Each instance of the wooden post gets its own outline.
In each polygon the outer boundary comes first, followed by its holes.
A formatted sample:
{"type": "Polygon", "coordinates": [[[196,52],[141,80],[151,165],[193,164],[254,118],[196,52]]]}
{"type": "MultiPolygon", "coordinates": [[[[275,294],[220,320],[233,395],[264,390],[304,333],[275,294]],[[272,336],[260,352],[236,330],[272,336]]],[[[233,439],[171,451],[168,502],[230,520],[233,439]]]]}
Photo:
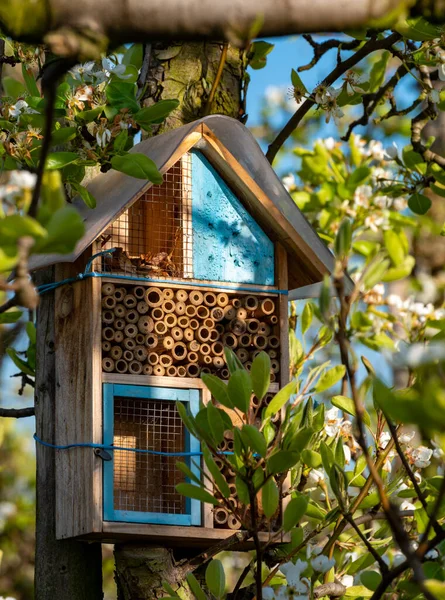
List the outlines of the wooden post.
{"type": "MultiPolygon", "coordinates": [[[[37,444],[36,451],[37,467],[36,490],[36,551],[35,574],[35,600],[63,599],[76,600],[99,600],[103,599],[102,586],[101,544],[87,544],[71,540],[57,541],[55,535],[56,520],[55,499],[55,463],[57,451],[37,444]]],[[[55,438],[55,347],[54,343],[55,331],[55,309],[54,292],[50,292],[42,296],[37,314],[37,360],[35,396],[36,426],[37,437],[54,444],[55,438]]],[[[36,275],[37,285],[54,281],[54,267],[36,275]]]]}
{"type": "MultiPolygon", "coordinates": [[[[290,375],[289,366],[290,361],[289,354],[289,343],[288,296],[284,294],[280,294],[279,299],[279,318],[280,340],[280,385],[283,386],[289,382],[290,375]]],[[[276,243],[275,248],[275,260],[276,282],[280,290],[288,290],[288,275],[287,252],[280,243],[276,243]]]]}

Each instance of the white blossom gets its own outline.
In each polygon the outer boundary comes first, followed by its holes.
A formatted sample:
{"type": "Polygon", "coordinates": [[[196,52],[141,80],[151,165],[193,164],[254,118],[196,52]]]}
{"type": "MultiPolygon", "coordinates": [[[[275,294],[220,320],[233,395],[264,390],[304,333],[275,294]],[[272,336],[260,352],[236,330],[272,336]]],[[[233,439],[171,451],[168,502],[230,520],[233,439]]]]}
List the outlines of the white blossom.
{"type": "Polygon", "coordinates": [[[102,131],[98,131],[96,134],[96,140],[99,147],[105,147],[111,139],[112,134],[110,130],[106,128],[102,131]]]}
{"type": "Polygon", "coordinates": [[[343,448],[345,459],[346,464],[349,464],[351,460],[351,451],[350,447],[347,444],[343,444],[343,448]]]}
{"type": "Polygon", "coordinates": [[[424,446],[420,446],[411,452],[411,458],[415,466],[419,468],[426,468],[431,464],[430,460],[434,451],[424,446]]]}
{"type": "Polygon", "coordinates": [[[348,588],[348,587],[352,587],[354,584],[354,578],[352,575],[344,574],[339,580],[341,584],[348,588]]]}
{"type": "Polygon", "coordinates": [[[400,443],[403,444],[407,444],[412,441],[415,435],[415,431],[403,431],[398,437],[400,443]]]}
{"type": "Polygon", "coordinates": [[[116,65],[109,60],[105,58],[102,61],[102,66],[105,73],[108,77],[114,75],[120,79],[125,80],[132,78],[132,74],[126,74],[126,66],[123,64],[116,64],[116,65]]]}
{"type": "Polygon", "coordinates": [[[369,201],[372,196],[373,192],[371,186],[367,185],[362,185],[357,187],[354,193],[354,204],[361,207],[368,208],[370,204],[369,201]]]}
{"type": "Polygon", "coordinates": [[[290,191],[295,185],[295,179],[294,175],[291,173],[282,178],[282,182],[287,191],[290,191]]]}
{"type": "Polygon", "coordinates": [[[9,183],[23,189],[30,189],[34,188],[37,179],[37,175],[28,171],[22,170],[15,170],[10,172],[9,183]]]}
{"type": "Polygon", "coordinates": [[[90,86],[83,86],[79,88],[78,88],[74,97],[78,100],[84,102],[84,101],[88,101],[92,98],[93,92],[93,88],[90,86]]]}
{"type": "Polygon", "coordinates": [[[425,555],[425,558],[428,560],[434,560],[438,558],[439,557],[439,553],[437,549],[433,548],[432,549],[428,551],[425,555]]]}
{"type": "Polygon", "coordinates": [[[309,488],[314,488],[321,483],[325,482],[325,475],[323,471],[315,469],[311,469],[310,473],[309,473],[307,481],[307,486],[308,484],[309,488]]]}
{"type": "Polygon", "coordinates": [[[386,447],[391,439],[391,436],[389,432],[382,432],[380,435],[378,442],[379,447],[383,449],[386,448],[386,447]]]}
{"type": "Polygon", "coordinates": [[[336,562],[335,559],[330,559],[325,555],[321,554],[311,560],[311,565],[315,571],[322,572],[320,573],[325,573],[335,566],[336,562]]]}
{"type": "Polygon", "coordinates": [[[400,508],[401,511],[413,511],[416,509],[415,505],[406,500],[401,503],[400,508]]]}
{"type": "Polygon", "coordinates": [[[370,156],[375,160],[380,161],[384,160],[385,156],[385,153],[382,142],[377,140],[371,140],[369,143],[368,148],[369,156],[370,156]]]}
{"type": "Polygon", "coordinates": [[[72,69],[69,72],[74,79],[80,81],[84,81],[89,78],[92,74],[95,66],[95,61],[89,61],[89,62],[82,64],[76,66],[72,69]]]}
{"type": "Polygon", "coordinates": [[[396,143],[394,141],[391,146],[385,148],[384,153],[384,158],[387,159],[395,159],[399,157],[399,149],[396,143]]]}
{"type": "Polygon", "coordinates": [[[9,109],[9,113],[11,117],[19,117],[22,113],[31,114],[35,114],[38,112],[33,109],[29,107],[28,103],[24,100],[18,100],[15,105],[12,105],[9,109]]]}

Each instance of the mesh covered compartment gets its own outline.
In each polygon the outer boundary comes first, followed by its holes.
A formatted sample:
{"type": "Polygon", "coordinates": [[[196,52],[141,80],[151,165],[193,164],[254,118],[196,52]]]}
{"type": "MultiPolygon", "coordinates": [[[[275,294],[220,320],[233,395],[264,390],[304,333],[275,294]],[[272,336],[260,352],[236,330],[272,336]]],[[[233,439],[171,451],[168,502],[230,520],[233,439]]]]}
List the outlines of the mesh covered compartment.
{"type": "MultiPolygon", "coordinates": [[[[114,451],[114,510],[154,513],[181,514],[185,512],[187,499],[176,492],[175,486],[184,479],[182,473],[174,466],[179,457],[154,455],[124,451],[114,451]]],[[[153,400],[116,396],[114,402],[114,446],[134,448],[159,452],[184,452],[186,441],[184,427],[173,401],[153,400]]]]}

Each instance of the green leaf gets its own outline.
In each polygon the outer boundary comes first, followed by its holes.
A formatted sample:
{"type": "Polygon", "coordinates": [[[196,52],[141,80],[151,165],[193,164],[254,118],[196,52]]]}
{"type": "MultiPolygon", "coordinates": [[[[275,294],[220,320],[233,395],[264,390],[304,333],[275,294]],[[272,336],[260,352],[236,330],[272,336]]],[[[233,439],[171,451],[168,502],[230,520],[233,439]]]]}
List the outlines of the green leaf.
{"type": "Polygon", "coordinates": [[[365,166],[361,166],[354,171],[349,177],[347,181],[347,186],[349,190],[354,191],[357,187],[365,182],[369,177],[371,173],[371,169],[365,166]]]}
{"type": "Polygon", "coordinates": [[[134,116],[134,120],[144,129],[148,129],[152,124],[161,122],[175,109],[179,106],[179,101],[175,99],[168,99],[159,101],[151,106],[145,107],[138,111],[134,116]]]}
{"type": "Polygon", "coordinates": [[[94,196],[89,192],[87,188],[75,182],[71,182],[71,185],[73,188],[80,196],[88,208],[92,209],[96,208],[96,200],[94,196]]]}
{"type": "Polygon", "coordinates": [[[283,520],[283,527],[284,531],[289,531],[298,524],[300,520],[305,514],[307,509],[308,503],[308,498],[300,494],[298,497],[291,499],[286,508],[284,513],[283,520]]]}
{"type": "Polygon", "coordinates": [[[76,161],[79,157],[78,153],[70,152],[56,152],[52,153],[49,153],[45,164],[45,168],[49,170],[57,169],[61,169],[67,165],[76,161]]]}
{"type": "Polygon", "coordinates": [[[44,238],[47,234],[46,230],[33,218],[25,215],[13,214],[0,219],[0,239],[3,246],[7,246],[10,243],[15,243],[20,237],[31,237],[35,239],[44,238]]]}
{"type": "Polygon", "coordinates": [[[368,92],[372,93],[379,89],[383,82],[390,54],[388,51],[384,51],[379,59],[373,65],[370,72],[369,85],[368,92]]]}
{"type": "Polygon", "coordinates": [[[340,381],[344,377],[346,370],[344,365],[337,365],[324,373],[320,378],[315,388],[316,393],[320,393],[328,389],[340,381]]]}
{"type": "Polygon", "coordinates": [[[270,378],[271,364],[269,355],[265,352],[260,352],[255,358],[252,363],[250,374],[252,381],[252,385],[253,391],[257,398],[262,401],[270,386],[270,378]]]}
{"type": "Polygon", "coordinates": [[[75,116],[75,119],[86,123],[90,123],[100,116],[104,109],[106,105],[102,105],[90,110],[78,112],[75,116]]]}
{"type": "Polygon", "coordinates": [[[245,370],[243,365],[231,348],[226,346],[224,349],[224,353],[227,366],[231,374],[238,370],[245,370]]]}
{"type": "Polygon", "coordinates": [[[15,99],[22,96],[26,93],[26,88],[21,82],[16,79],[9,76],[4,76],[2,79],[2,86],[4,91],[4,95],[15,99]]]}
{"type": "Polygon", "coordinates": [[[177,492],[187,497],[198,500],[202,502],[209,503],[215,506],[219,506],[219,502],[210,493],[198,486],[188,483],[182,483],[175,485],[177,492]]]}
{"type": "Polygon", "coordinates": [[[258,70],[266,66],[267,62],[266,56],[271,52],[274,47],[274,45],[264,41],[260,40],[252,43],[250,52],[249,57],[249,65],[253,70],[258,70]]]}
{"type": "Polygon", "coordinates": [[[136,101],[135,96],[135,92],[136,88],[134,83],[126,83],[119,81],[113,81],[106,87],[106,94],[109,104],[118,109],[127,109],[132,113],[137,113],[140,109],[139,105],[136,101]]]}
{"type": "Polygon", "coordinates": [[[201,487],[202,483],[198,477],[193,473],[186,463],[179,461],[176,462],[176,467],[188,478],[192,481],[193,481],[201,487]]]}
{"type": "Polygon", "coordinates": [[[445,582],[439,580],[433,579],[429,579],[424,582],[425,586],[430,593],[433,594],[436,600],[445,600],[445,582]]]}
{"type": "Polygon", "coordinates": [[[66,254],[74,251],[77,242],[81,239],[84,234],[85,228],[83,220],[76,209],[71,206],[64,206],[56,211],[51,217],[46,226],[47,231],[47,235],[46,239],[38,241],[33,250],[36,253],[55,253],[66,254]]]}
{"type": "Polygon", "coordinates": [[[301,451],[301,456],[303,463],[312,468],[318,468],[321,464],[321,455],[317,452],[313,450],[305,449],[301,451]]]}
{"type": "MultiPolygon", "coordinates": [[[[347,397],[340,395],[338,395],[333,397],[331,401],[334,406],[351,415],[355,417],[356,413],[354,402],[353,400],[347,397]]],[[[363,422],[369,427],[371,423],[369,414],[365,411],[363,415],[363,422]]]]}
{"type": "Polygon", "coordinates": [[[332,450],[326,443],[322,441],[319,448],[322,460],[323,467],[329,477],[330,475],[331,469],[335,462],[335,458],[334,454],[332,450]]]}
{"type": "Polygon", "coordinates": [[[225,498],[229,498],[230,494],[230,489],[224,477],[220,471],[211,454],[206,444],[202,444],[202,448],[204,460],[214,480],[215,484],[219,490],[225,498]]]}
{"type": "Polygon", "coordinates": [[[341,223],[335,239],[335,243],[334,247],[336,256],[341,259],[347,257],[349,253],[351,248],[352,238],[352,230],[351,223],[349,219],[344,219],[341,223]]]}
{"type": "Polygon", "coordinates": [[[311,325],[313,319],[314,309],[313,305],[311,302],[307,302],[304,307],[302,312],[301,321],[301,330],[304,335],[311,325]]]}
{"type": "Polygon", "coordinates": [[[111,164],[114,169],[133,177],[150,181],[156,184],[161,184],[163,181],[163,177],[158,170],[156,164],[149,158],[145,155],[140,153],[125,153],[127,154],[113,156],[111,160],[111,164]]]}
{"type": "Polygon", "coordinates": [[[249,446],[263,458],[266,456],[267,446],[266,441],[262,433],[255,427],[251,425],[243,425],[241,432],[244,440],[247,446],[249,446]]]}
{"type": "Polygon", "coordinates": [[[36,96],[34,97],[40,96],[40,92],[36,83],[32,70],[27,68],[25,63],[22,63],[22,74],[27,90],[31,96],[36,96]]]}
{"type": "Polygon", "coordinates": [[[233,405],[244,413],[248,413],[250,405],[250,400],[252,393],[252,381],[248,372],[244,370],[237,370],[231,375],[227,385],[229,398],[233,405]]]}
{"type": "Polygon", "coordinates": [[[292,394],[296,392],[298,381],[292,381],[289,383],[276,394],[267,407],[264,414],[266,418],[271,417],[278,413],[281,409],[289,400],[292,394]]]}
{"type": "Polygon", "coordinates": [[[249,490],[247,486],[243,480],[242,481],[241,477],[237,476],[235,480],[237,495],[239,499],[243,504],[248,505],[250,501],[249,490]]]}
{"type": "Polygon", "coordinates": [[[346,598],[352,598],[355,600],[359,598],[370,598],[373,594],[373,592],[369,590],[364,586],[359,585],[357,586],[352,586],[346,589],[346,591],[343,597],[346,598]]]}
{"type": "Polygon", "coordinates": [[[414,214],[423,215],[430,209],[432,204],[430,199],[424,195],[419,193],[416,193],[409,197],[408,202],[408,206],[414,214]]]}
{"type": "Polygon", "coordinates": [[[210,592],[219,600],[223,597],[225,590],[225,576],[224,569],[222,564],[220,560],[213,559],[208,565],[205,573],[205,577],[206,583],[210,592]]]}
{"type": "Polygon", "coordinates": [[[140,69],[142,65],[143,59],[143,45],[139,43],[135,43],[130,46],[126,51],[123,56],[122,60],[122,64],[127,65],[132,65],[138,69],[140,69]]]}
{"type": "Polygon", "coordinates": [[[269,474],[282,473],[290,469],[298,462],[299,458],[299,453],[292,451],[279,451],[274,454],[270,456],[267,462],[267,469],[269,474]]]}
{"type": "Polygon", "coordinates": [[[188,585],[189,585],[192,592],[195,596],[197,600],[208,600],[206,596],[193,573],[189,573],[186,578],[188,585]]]}
{"type": "Polygon", "coordinates": [[[299,75],[295,69],[292,69],[291,74],[291,81],[294,88],[298,90],[303,92],[305,94],[309,93],[308,92],[304,84],[299,75]]]}
{"type": "Polygon", "coordinates": [[[426,41],[435,39],[441,36],[443,28],[429,22],[423,17],[419,17],[415,18],[410,18],[403,21],[399,21],[394,27],[395,30],[408,39],[416,41],[426,41]]]}
{"type": "Polygon", "coordinates": [[[430,184],[430,187],[433,192],[438,195],[442,197],[445,197],[445,187],[438,185],[434,184],[430,184]]]}
{"type": "Polygon", "coordinates": [[[185,406],[180,402],[176,402],[175,405],[178,412],[183,422],[187,428],[190,433],[196,437],[198,437],[194,419],[189,415],[185,406]]]}
{"type": "Polygon", "coordinates": [[[384,243],[392,262],[396,267],[401,265],[404,261],[406,255],[404,246],[400,237],[394,230],[390,229],[384,231],[384,243]]]}
{"type": "Polygon", "coordinates": [[[75,138],[77,134],[77,127],[61,127],[61,128],[54,130],[51,135],[51,144],[54,146],[58,146],[63,144],[75,138]]]}
{"type": "Polygon", "coordinates": [[[207,413],[208,421],[211,433],[217,445],[218,445],[223,441],[224,437],[224,432],[225,428],[223,420],[220,414],[220,410],[215,407],[211,401],[207,405],[207,413]]]}
{"type": "Polygon", "coordinates": [[[262,497],[262,507],[265,514],[267,518],[271,518],[276,512],[278,508],[279,504],[279,491],[275,481],[271,476],[266,482],[263,486],[261,491],[262,497]]]}
{"type": "Polygon", "coordinates": [[[22,372],[28,375],[33,376],[35,375],[34,369],[32,369],[28,363],[20,358],[17,354],[16,350],[12,348],[6,348],[6,352],[13,362],[18,369],[22,372]]]}
{"type": "Polygon", "coordinates": [[[386,272],[381,279],[382,282],[390,282],[408,277],[411,273],[415,265],[415,258],[410,255],[405,258],[402,264],[397,267],[389,268],[386,272]]]}
{"type": "Polygon", "coordinates": [[[373,263],[367,270],[363,277],[363,282],[367,289],[371,289],[375,285],[381,282],[390,264],[389,260],[376,257],[373,263]]]}
{"type": "Polygon", "coordinates": [[[22,311],[16,310],[10,310],[0,314],[0,324],[8,324],[15,323],[19,320],[22,315],[22,311]]]}
{"type": "Polygon", "coordinates": [[[123,152],[124,151],[127,144],[128,138],[128,130],[124,128],[117,136],[114,140],[113,147],[114,151],[117,153],[123,152]]]}
{"type": "Polygon", "coordinates": [[[201,378],[203,382],[209,390],[218,403],[228,408],[234,408],[233,404],[229,397],[228,393],[227,384],[226,384],[216,376],[209,374],[203,374],[201,378]]]}

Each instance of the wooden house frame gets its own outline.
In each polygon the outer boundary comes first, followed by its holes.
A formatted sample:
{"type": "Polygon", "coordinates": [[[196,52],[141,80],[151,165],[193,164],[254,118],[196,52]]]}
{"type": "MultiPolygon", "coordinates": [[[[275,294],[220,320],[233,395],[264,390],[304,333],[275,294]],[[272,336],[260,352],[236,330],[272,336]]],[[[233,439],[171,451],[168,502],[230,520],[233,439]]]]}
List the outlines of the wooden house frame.
{"type": "MultiPolygon", "coordinates": [[[[279,378],[270,386],[273,393],[288,382],[288,296],[303,297],[305,288],[313,294],[325,275],[331,273],[334,263],[332,255],[304,218],[272,169],[248,130],[238,122],[226,117],[212,116],[138,144],[135,151],[144,153],[153,159],[162,173],[166,173],[192,149],[201,153],[231,189],[248,212],[253,215],[274,244],[275,270],[274,285],[206,281],[185,277],[180,281],[148,282],[147,286],[189,290],[233,292],[275,298],[278,311],[281,350],[279,378]]],[[[101,285],[109,280],[103,276],[86,278],[81,282],[59,287],[55,290],[56,404],[54,444],[59,445],[78,443],[102,445],[112,441],[112,416],[110,408],[114,395],[142,386],[136,393],[142,396],[164,390],[163,399],[188,402],[195,412],[199,398],[205,403],[210,402],[210,394],[199,378],[103,373],[101,354],[101,285]]],[[[113,481],[109,463],[101,459],[100,452],[90,449],[77,449],[70,451],[56,451],[56,534],[59,539],[72,538],[110,542],[125,539],[143,538],[154,543],[207,545],[234,534],[232,529],[215,529],[211,507],[199,507],[195,501],[189,503],[185,515],[171,516],[167,523],[161,519],[147,524],[140,514],[127,523],[122,513],[114,510],[107,490],[113,481]]],[[[92,260],[93,269],[99,259],[93,259],[102,248],[95,243],[100,234],[153,185],[115,172],[99,175],[90,183],[89,189],[97,199],[97,209],[89,210],[79,201],[74,201],[85,220],[86,234],[71,256],[38,256],[33,259],[32,269],[42,269],[54,265],[54,282],[78,276],[92,260]]],[[[188,442],[196,449],[195,440],[188,442]]]]}

